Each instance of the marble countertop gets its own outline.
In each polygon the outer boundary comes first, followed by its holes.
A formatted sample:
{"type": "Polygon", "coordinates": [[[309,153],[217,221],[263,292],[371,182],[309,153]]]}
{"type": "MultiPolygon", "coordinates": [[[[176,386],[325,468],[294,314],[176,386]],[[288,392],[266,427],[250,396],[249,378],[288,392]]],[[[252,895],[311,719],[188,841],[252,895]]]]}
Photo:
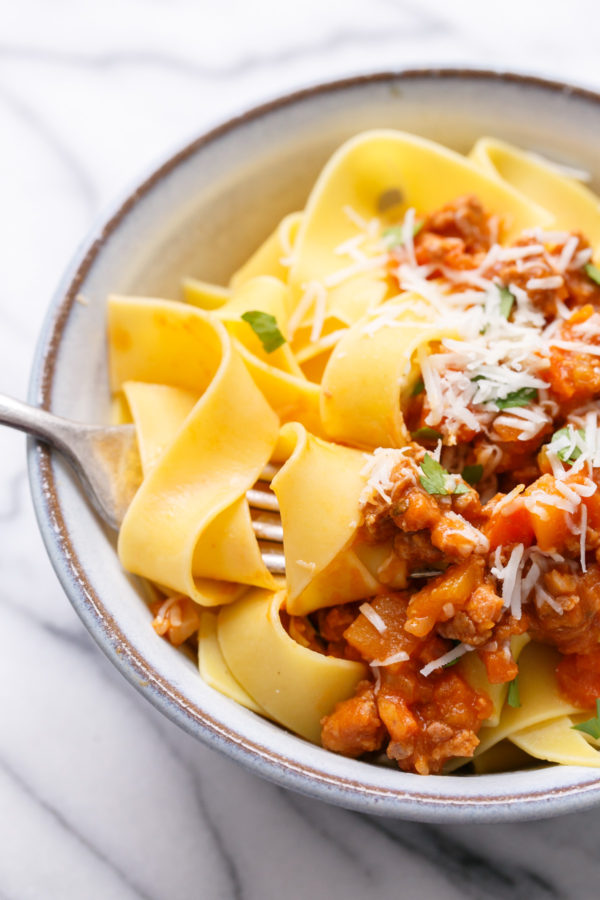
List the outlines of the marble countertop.
{"type": "MultiPolygon", "coordinates": [[[[38,535],[28,491],[23,436],[1,430],[0,449],[0,900],[143,898],[340,898],[586,898],[596,895],[600,869],[596,836],[600,810],[524,825],[439,827],[369,818],[311,801],[262,781],[188,737],[142,700],[97,650],[62,593],[38,535]]],[[[0,391],[24,398],[35,341],[49,298],[72,253],[97,214],[130,182],[175,146],[244,107],[304,85],[362,71],[432,64],[466,65],[520,69],[599,88],[597,12],[591,0],[546,0],[541,18],[538,4],[505,0],[501,7],[464,0],[330,0],[305,0],[300,4],[234,0],[115,0],[97,3],[0,0],[0,245],[0,391]]]]}

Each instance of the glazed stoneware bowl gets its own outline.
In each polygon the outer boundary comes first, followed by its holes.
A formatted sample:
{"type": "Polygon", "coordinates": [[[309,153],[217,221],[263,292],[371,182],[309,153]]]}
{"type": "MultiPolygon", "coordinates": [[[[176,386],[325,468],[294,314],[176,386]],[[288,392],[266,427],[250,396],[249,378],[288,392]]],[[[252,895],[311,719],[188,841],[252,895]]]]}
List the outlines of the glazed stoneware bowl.
{"type": "MultiPolygon", "coordinates": [[[[563,85],[511,75],[453,70],[409,72],[360,77],[307,90],[263,106],[206,134],[167,161],[124,200],[117,210],[97,227],[79,253],[50,308],[38,346],[31,382],[30,401],[82,422],[107,422],[109,407],[105,336],[106,295],[110,292],[177,298],[182,274],[223,283],[286,213],[301,208],[323,163],[344,140],[365,129],[389,126],[422,135],[464,152],[481,136],[489,134],[600,176],[600,96],[563,85]],[[81,293],[88,305],[75,301],[81,293]]],[[[123,572],[116,555],[115,538],[94,515],[73,475],[57,455],[31,441],[28,452],[31,486],[39,523],[50,557],[69,599],[102,650],[146,698],[186,731],[266,778],[319,799],[369,813],[436,822],[513,821],[570,812],[600,802],[600,774],[594,769],[553,766],[497,775],[422,777],[343,758],[310,744],[232,702],[203,683],[191,659],[154,634],[140,583],[123,572]]]]}

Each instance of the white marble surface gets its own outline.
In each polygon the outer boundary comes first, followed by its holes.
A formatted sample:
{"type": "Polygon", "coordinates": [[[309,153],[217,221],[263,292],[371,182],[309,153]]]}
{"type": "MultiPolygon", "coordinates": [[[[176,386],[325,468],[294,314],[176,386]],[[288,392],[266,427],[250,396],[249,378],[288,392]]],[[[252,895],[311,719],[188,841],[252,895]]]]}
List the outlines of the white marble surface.
{"type": "MultiPolygon", "coordinates": [[[[600,871],[597,846],[600,810],[545,822],[509,826],[437,827],[371,819],[320,804],[270,786],[193,741],[146,704],[99,653],[66,601],[50,567],[35,525],[26,479],[23,436],[3,430],[0,439],[0,900],[106,898],[329,898],[588,898],[596,895],[600,871]]],[[[306,0],[294,4],[260,0],[106,0],[0,1],[0,391],[24,397],[35,340],[48,299],[74,249],[96,214],[158,157],[211,124],[260,100],[309,83],[361,71],[425,64],[463,64],[522,69],[599,87],[597,6],[590,0],[539,3],[482,4],[473,0],[306,0]]]]}

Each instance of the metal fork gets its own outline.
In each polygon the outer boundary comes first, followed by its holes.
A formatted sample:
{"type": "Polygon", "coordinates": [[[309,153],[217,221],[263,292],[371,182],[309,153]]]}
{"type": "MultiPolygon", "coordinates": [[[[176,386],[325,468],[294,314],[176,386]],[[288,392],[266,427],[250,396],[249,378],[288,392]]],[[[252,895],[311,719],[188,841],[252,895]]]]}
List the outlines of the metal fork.
{"type": "MultiPolygon", "coordinates": [[[[89,499],[99,515],[112,528],[118,530],[128,507],[142,479],[142,475],[134,425],[97,426],[72,421],[0,394],[0,423],[28,433],[49,444],[60,452],[75,470],[89,499]]],[[[270,482],[278,470],[275,466],[268,464],[255,485],[246,495],[251,508],[253,529],[259,543],[263,560],[273,574],[285,574],[285,560],[282,550],[283,534],[277,498],[270,488],[270,482]]]]}

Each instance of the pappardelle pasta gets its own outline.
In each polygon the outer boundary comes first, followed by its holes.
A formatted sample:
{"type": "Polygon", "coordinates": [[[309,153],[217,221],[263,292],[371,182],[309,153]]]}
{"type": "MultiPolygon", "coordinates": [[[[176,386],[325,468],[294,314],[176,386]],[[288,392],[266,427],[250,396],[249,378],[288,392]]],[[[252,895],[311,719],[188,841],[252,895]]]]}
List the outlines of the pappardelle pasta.
{"type": "Polygon", "coordinates": [[[156,633],[198,652],[200,675],[210,686],[251,710],[334,752],[375,761],[387,758],[409,773],[448,773],[470,763],[477,774],[528,765],[536,761],[600,766],[600,270],[593,261],[600,245],[600,200],[566,170],[507,144],[483,137],[466,158],[415,135],[381,130],[358,135],[339,149],[323,169],[302,212],[289,214],[225,287],[185,278],[182,301],[112,296],[108,306],[111,385],[119,420],[135,422],[144,478],[120,530],[118,549],[123,566],[153,583],[157,598],[152,608],[156,633]],[[281,517],[286,575],[274,576],[263,560],[247,495],[268,466],[281,517]]]}

